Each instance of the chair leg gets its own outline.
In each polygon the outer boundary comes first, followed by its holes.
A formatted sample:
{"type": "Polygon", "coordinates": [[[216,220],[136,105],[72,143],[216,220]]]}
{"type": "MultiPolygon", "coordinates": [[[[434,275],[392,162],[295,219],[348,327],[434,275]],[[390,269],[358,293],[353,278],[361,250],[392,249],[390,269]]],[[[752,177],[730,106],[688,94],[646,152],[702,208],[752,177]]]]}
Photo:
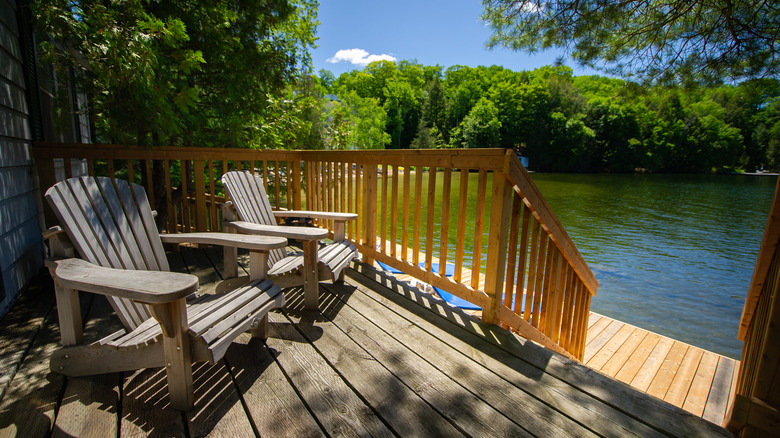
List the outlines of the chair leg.
{"type": "Polygon", "coordinates": [[[304,296],[305,308],[308,310],[318,310],[318,305],[319,281],[318,276],[318,249],[316,240],[305,240],[303,243],[303,262],[304,296]]]}
{"type": "Polygon", "coordinates": [[[238,275],[237,248],[233,247],[223,246],[223,259],[224,271],[223,275],[225,279],[236,278],[238,275]]]}
{"type": "Polygon", "coordinates": [[[185,300],[184,299],[152,306],[152,312],[156,320],[161,324],[163,332],[163,346],[170,400],[173,408],[183,411],[190,410],[194,404],[192,368],[185,300]]]}
{"type": "Polygon", "coordinates": [[[255,338],[264,340],[268,338],[268,328],[269,320],[267,312],[261,320],[258,327],[252,329],[251,332],[252,337],[255,338]]]}

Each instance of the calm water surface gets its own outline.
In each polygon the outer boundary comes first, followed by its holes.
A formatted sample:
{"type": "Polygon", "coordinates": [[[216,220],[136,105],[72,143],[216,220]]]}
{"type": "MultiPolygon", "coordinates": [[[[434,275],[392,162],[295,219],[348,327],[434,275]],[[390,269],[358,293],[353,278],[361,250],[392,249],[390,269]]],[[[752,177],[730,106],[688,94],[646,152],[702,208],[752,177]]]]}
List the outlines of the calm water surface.
{"type": "Polygon", "coordinates": [[[601,284],[597,296],[592,303],[591,310],[737,359],[741,353],[742,342],[736,339],[737,328],[775,187],[776,177],[764,176],[698,175],[691,176],[649,175],[584,175],[536,173],[532,176],[601,284]]]}

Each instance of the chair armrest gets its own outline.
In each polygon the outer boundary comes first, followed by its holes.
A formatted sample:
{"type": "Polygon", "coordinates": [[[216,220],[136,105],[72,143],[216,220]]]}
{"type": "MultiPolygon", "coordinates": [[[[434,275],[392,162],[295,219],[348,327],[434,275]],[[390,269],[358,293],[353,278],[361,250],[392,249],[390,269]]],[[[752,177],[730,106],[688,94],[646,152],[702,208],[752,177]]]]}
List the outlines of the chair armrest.
{"type": "Polygon", "coordinates": [[[161,271],[125,270],[98,266],[81,259],[71,258],[54,261],[55,267],[53,274],[55,281],[65,288],[105,295],[115,296],[145,303],[156,304],[175,301],[183,298],[197,291],[199,285],[197,277],[193,275],[161,271]]]}
{"type": "Polygon", "coordinates": [[[163,234],[159,235],[163,243],[192,243],[217,245],[240,248],[257,251],[268,251],[273,249],[286,247],[287,243],[286,239],[279,237],[242,235],[227,233],[206,232],[202,233],[163,234]]]}
{"type": "Polygon", "coordinates": [[[42,232],[42,236],[44,240],[47,240],[53,237],[58,235],[62,235],[65,236],[66,234],[65,230],[60,226],[53,226],[42,232]]]}
{"type": "Polygon", "coordinates": [[[279,236],[291,239],[308,241],[315,240],[319,240],[328,237],[329,233],[327,229],[312,227],[278,226],[270,225],[264,225],[241,221],[233,221],[229,222],[223,222],[224,227],[232,228],[241,233],[246,234],[273,236],[279,236]]]}
{"type": "Polygon", "coordinates": [[[295,217],[302,217],[316,219],[320,219],[341,221],[356,220],[359,214],[353,213],[330,212],[312,211],[281,210],[279,210],[281,211],[273,211],[274,216],[278,218],[295,217]]]}

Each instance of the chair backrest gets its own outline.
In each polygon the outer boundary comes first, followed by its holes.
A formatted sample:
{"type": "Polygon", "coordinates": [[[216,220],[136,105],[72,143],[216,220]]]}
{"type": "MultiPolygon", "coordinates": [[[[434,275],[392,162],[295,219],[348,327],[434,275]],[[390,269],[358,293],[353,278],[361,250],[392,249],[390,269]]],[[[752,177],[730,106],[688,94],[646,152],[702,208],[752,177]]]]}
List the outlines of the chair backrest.
{"type": "MultiPolygon", "coordinates": [[[[277,225],[272,209],[261,178],[248,171],[231,171],[224,174],[221,180],[227,192],[237,211],[240,220],[263,225],[277,225]]],[[[269,267],[286,256],[286,251],[282,249],[275,249],[270,251],[269,258],[269,267]]]]}
{"type": "MultiPolygon", "coordinates": [[[[145,191],[141,186],[122,180],[113,180],[103,177],[78,177],[57,183],[46,192],[46,197],[80,256],[93,264],[119,269],[168,271],[169,267],[145,191]]],[[[150,317],[151,313],[146,305],[122,298],[108,297],[112,306],[127,329],[131,330],[150,317]]]]}

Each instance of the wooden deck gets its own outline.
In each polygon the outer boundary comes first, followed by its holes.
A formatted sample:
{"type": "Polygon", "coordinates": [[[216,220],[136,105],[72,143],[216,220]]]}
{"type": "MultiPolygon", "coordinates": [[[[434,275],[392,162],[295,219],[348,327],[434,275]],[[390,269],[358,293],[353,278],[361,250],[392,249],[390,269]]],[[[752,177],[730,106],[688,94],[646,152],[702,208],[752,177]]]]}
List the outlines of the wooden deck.
{"type": "MultiPolygon", "coordinates": [[[[194,367],[195,409],[183,414],[168,407],[165,373],[160,369],[68,379],[48,370],[48,356],[59,346],[53,290],[45,278],[25,292],[9,314],[0,321],[0,436],[369,436],[730,436],[725,430],[701,418],[493,326],[487,326],[431,296],[362,264],[349,269],[345,285],[321,285],[320,312],[304,312],[301,289],[289,289],[286,309],[272,315],[271,334],[265,345],[244,335],[230,349],[225,359],[214,365],[200,364],[194,367]]],[[[188,249],[170,255],[172,269],[198,275],[205,290],[214,289],[219,281],[220,251],[188,249]]],[[[82,301],[87,333],[109,330],[119,325],[103,297],[85,297],[82,301]]]]}
{"type": "MultiPolygon", "coordinates": [[[[739,370],[739,361],[654,333],[596,313],[592,311],[589,319],[586,345],[583,363],[593,369],[714,423],[720,425],[725,417],[739,370]]],[[[388,274],[403,282],[424,288],[414,277],[404,274],[388,274]]],[[[470,282],[472,270],[463,269],[463,281],[470,282]]],[[[465,311],[479,319],[481,311],[465,311]]],[[[484,275],[480,275],[479,285],[484,288],[484,275]]],[[[411,251],[407,260],[412,260],[411,251]]],[[[435,264],[440,261],[434,257],[435,264]]]]}

